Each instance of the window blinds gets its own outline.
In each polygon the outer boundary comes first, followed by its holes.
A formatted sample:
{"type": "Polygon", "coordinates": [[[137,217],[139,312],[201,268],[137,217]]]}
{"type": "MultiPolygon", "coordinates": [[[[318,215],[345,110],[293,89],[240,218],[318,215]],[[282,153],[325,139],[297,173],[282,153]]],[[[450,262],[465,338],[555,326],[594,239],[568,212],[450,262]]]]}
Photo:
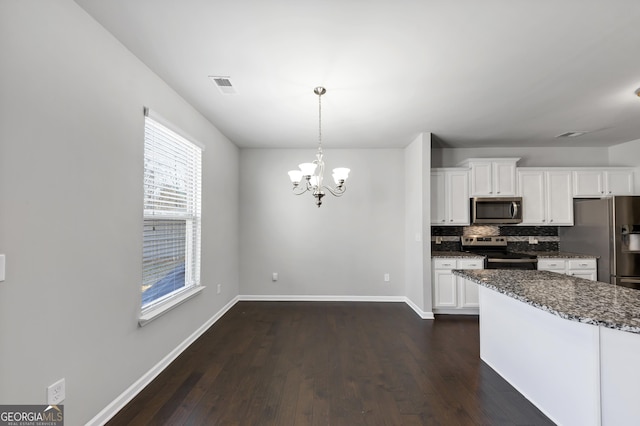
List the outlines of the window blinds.
{"type": "Polygon", "coordinates": [[[145,119],[144,167],[144,207],[142,307],[150,307],[200,282],[201,173],[201,148],[147,115],[145,119]]]}

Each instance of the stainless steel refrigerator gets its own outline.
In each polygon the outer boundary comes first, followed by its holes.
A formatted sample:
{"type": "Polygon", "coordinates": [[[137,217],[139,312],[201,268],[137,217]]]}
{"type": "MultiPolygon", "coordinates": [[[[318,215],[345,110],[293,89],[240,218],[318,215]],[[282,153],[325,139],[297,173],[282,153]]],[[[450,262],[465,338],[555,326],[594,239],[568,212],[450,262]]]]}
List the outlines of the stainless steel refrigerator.
{"type": "Polygon", "coordinates": [[[640,289],[640,196],[616,196],[600,199],[574,199],[574,227],[559,227],[559,249],[563,251],[593,255],[598,256],[598,281],[609,282],[613,284],[640,289]]]}

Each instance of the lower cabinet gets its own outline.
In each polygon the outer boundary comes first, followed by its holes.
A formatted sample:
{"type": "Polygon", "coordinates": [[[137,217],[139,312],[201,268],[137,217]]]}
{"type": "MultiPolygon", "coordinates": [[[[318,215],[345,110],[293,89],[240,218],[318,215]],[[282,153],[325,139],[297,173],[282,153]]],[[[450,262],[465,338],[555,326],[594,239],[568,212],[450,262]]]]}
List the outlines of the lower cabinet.
{"type": "Polygon", "coordinates": [[[478,285],[474,283],[456,276],[452,272],[453,269],[483,269],[483,258],[466,259],[462,258],[437,258],[432,260],[432,278],[434,306],[434,313],[454,313],[458,314],[469,313],[474,314],[478,313],[478,285]]]}
{"type": "Polygon", "coordinates": [[[554,258],[550,259],[538,259],[538,270],[544,270],[596,281],[597,279],[597,260],[594,258],[554,258]]]}

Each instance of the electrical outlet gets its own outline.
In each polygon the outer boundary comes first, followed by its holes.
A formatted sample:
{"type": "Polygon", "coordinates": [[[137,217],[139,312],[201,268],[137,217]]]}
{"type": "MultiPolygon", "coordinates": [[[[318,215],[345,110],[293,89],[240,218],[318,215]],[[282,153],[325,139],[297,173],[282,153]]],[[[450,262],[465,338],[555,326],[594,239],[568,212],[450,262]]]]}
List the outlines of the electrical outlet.
{"type": "Polygon", "coordinates": [[[65,398],[65,379],[63,378],[51,385],[47,389],[47,403],[50,405],[60,405],[65,398]]]}
{"type": "Polygon", "coordinates": [[[221,284],[217,284],[217,294],[220,294],[221,292],[221,284]]]}
{"type": "Polygon", "coordinates": [[[279,278],[278,274],[279,273],[275,272],[273,273],[272,274],[272,281],[276,282],[279,278]]]}
{"type": "Polygon", "coordinates": [[[389,273],[385,273],[384,276],[384,281],[386,282],[390,282],[390,275],[389,273]]]}

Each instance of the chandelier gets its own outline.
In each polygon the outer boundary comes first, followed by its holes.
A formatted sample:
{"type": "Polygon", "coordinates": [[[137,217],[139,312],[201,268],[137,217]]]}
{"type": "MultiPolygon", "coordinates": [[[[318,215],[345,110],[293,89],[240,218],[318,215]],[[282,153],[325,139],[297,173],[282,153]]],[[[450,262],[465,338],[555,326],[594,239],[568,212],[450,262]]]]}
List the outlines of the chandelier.
{"type": "Polygon", "coordinates": [[[313,92],[318,95],[319,115],[318,149],[316,155],[316,159],[311,163],[303,163],[299,165],[300,170],[293,170],[288,172],[290,178],[293,184],[293,191],[295,195],[300,195],[309,191],[315,199],[316,206],[320,207],[325,194],[324,189],[336,197],[341,196],[346,190],[345,182],[351,169],[347,168],[334,168],[332,176],[336,186],[332,188],[323,184],[324,164],[322,146],[322,115],[321,98],[326,92],[325,87],[316,87],[313,92]],[[304,180],[301,186],[302,179],[304,180]]]}

